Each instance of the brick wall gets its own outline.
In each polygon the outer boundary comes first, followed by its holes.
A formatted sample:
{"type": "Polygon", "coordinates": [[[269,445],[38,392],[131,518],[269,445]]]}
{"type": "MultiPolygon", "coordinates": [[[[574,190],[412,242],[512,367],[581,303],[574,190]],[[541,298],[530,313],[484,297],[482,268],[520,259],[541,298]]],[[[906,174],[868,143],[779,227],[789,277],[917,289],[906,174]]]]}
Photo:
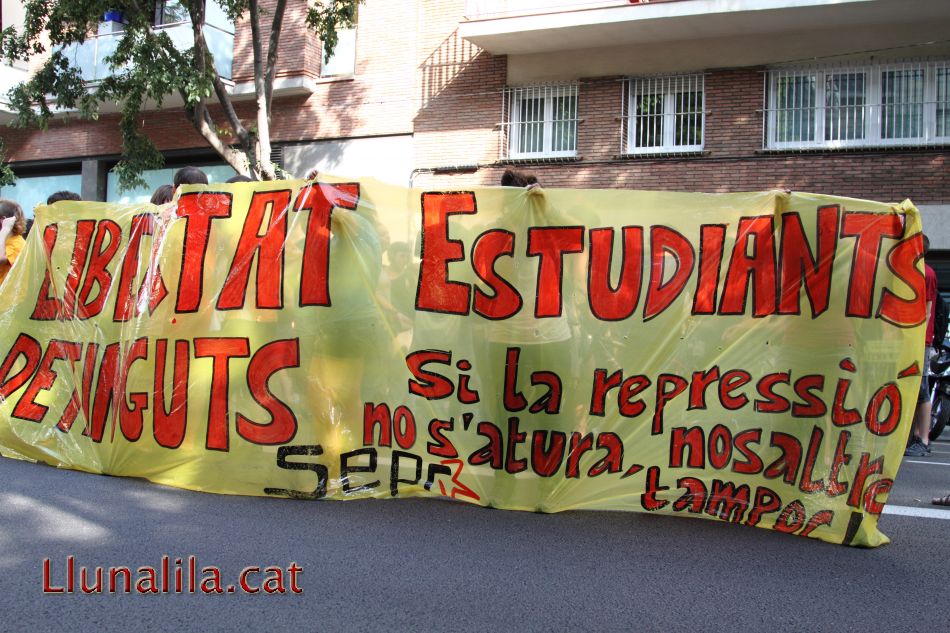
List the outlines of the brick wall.
{"type": "Polygon", "coordinates": [[[421,9],[425,17],[425,28],[419,32],[419,86],[420,106],[414,122],[416,164],[420,167],[489,163],[497,160],[499,153],[499,137],[497,126],[502,120],[502,90],[505,84],[507,59],[490,55],[458,36],[458,24],[464,8],[464,0],[421,0],[421,9]]]}
{"type": "MultiPolygon", "coordinates": [[[[287,3],[281,32],[280,49],[283,54],[279,55],[276,73],[277,77],[296,76],[319,77],[320,61],[321,48],[319,40],[308,31],[304,20],[307,9],[306,2],[291,0],[287,3]]],[[[235,83],[253,82],[254,75],[252,39],[252,31],[249,19],[240,19],[235,24],[234,60],[232,68],[232,75],[235,83]]],[[[268,32],[273,19],[273,10],[277,0],[260,0],[260,6],[267,12],[259,22],[263,32],[268,32]]],[[[267,45],[266,41],[262,44],[265,52],[267,45]]]]}
{"type": "MultiPolygon", "coordinates": [[[[516,167],[533,172],[547,186],[579,188],[618,188],[712,192],[750,191],[780,188],[888,201],[910,198],[917,204],[950,203],[950,153],[944,148],[822,152],[762,153],[763,74],[758,70],[711,71],[705,78],[706,107],[705,150],[702,156],[650,158],[621,158],[620,109],[623,83],[615,78],[582,79],[579,86],[578,116],[581,120],[578,132],[578,161],[558,163],[527,162],[516,167]]],[[[447,175],[422,174],[415,180],[419,187],[455,188],[497,183],[504,167],[486,166],[473,174],[447,175]]],[[[455,117],[457,128],[468,129],[471,116],[482,117],[488,98],[477,101],[456,100],[433,117],[441,121],[455,117]]],[[[417,164],[422,167],[451,163],[437,162],[442,154],[417,152],[417,164]]],[[[466,155],[452,155],[459,163],[474,162],[486,154],[480,145],[466,155]]],[[[494,85],[496,110],[500,110],[503,81],[500,72],[494,85]]],[[[500,134],[494,131],[496,149],[500,134]]]]}
{"type": "MultiPolygon", "coordinates": [[[[885,201],[899,201],[908,197],[917,204],[946,204],[950,199],[950,185],[947,181],[950,167],[946,152],[897,152],[885,154],[836,154],[775,156],[767,155],[738,159],[693,158],[678,160],[632,160],[614,163],[582,163],[563,165],[532,165],[523,167],[535,174],[547,186],[578,188],[620,188],[654,190],[713,192],[755,191],[779,188],[885,201]]],[[[418,186],[454,189],[482,184],[497,184],[503,168],[480,169],[477,174],[453,176],[428,176],[417,178],[418,186]]]]}

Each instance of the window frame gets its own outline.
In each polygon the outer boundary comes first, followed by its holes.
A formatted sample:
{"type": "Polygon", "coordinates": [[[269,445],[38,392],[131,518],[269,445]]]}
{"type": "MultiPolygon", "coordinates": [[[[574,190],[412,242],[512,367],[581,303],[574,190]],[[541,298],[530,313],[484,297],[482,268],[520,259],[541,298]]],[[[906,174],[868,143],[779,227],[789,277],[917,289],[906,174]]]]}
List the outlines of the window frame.
{"type": "Polygon", "coordinates": [[[340,29],[337,33],[338,41],[334,51],[329,59],[324,56],[321,46],[321,56],[320,77],[330,79],[351,77],[356,74],[357,64],[358,30],[356,26],[350,29],[340,29]],[[348,64],[345,70],[340,72],[327,73],[326,68],[331,65],[331,61],[340,58],[340,40],[342,35],[346,33],[348,38],[350,33],[352,33],[353,42],[352,51],[352,59],[347,59],[348,64]]]}
{"type": "MultiPolygon", "coordinates": [[[[164,21],[168,5],[174,3],[181,6],[179,0],[155,0],[153,14],[152,23],[153,29],[159,29],[166,28],[182,24],[190,23],[190,15],[186,19],[166,22],[164,21]]],[[[187,8],[182,7],[188,15],[187,8]]]]}
{"type": "Polygon", "coordinates": [[[506,87],[504,94],[505,114],[503,127],[506,131],[506,137],[503,142],[505,157],[512,160],[551,159],[573,158],[578,156],[577,150],[579,126],[579,92],[577,83],[563,84],[506,87]],[[541,151],[521,151],[521,140],[523,125],[541,123],[541,151]],[[567,124],[573,127],[573,148],[564,150],[554,150],[555,128],[559,124],[567,124]],[[543,100],[541,120],[522,121],[522,103],[530,99],[539,99],[543,100]],[[555,105],[558,98],[573,98],[573,107],[569,118],[555,118],[555,105]]]}
{"type": "Polygon", "coordinates": [[[706,110],[705,93],[705,73],[689,73],[674,75],[628,77],[624,80],[623,95],[623,109],[622,154],[630,156],[647,155],[698,153],[704,151],[706,138],[705,119],[706,110]],[[638,118],[643,117],[657,117],[662,123],[662,144],[638,146],[638,118]],[[698,114],[700,118],[700,142],[686,145],[676,145],[678,117],[687,118],[698,114]],[[637,113],[637,96],[662,96],[663,104],[663,112],[658,115],[642,115],[637,113]],[[699,97],[698,110],[687,110],[683,112],[677,112],[677,107],[680,102],[678,95],[693,93],[698,91],[699,97]]]}
{"type": "MultiPolygon", "coordinates": [[[[938,88],[937,79],[941,71],[950,77],[950,59],[926,62],[900,62],[828,66],[824,67],[790,67],[769,69],[765,74],[765,109],[763,137],[763,148],[767,150],[788,150],[908,147],[917,147],[950,143],[950,123],[946,124],[945,135],[937,135],[938,88]],[[803,109],[799,107],[779,107],[779,84],[784,78],[809,77],[814,78],[815,98],[813,108],[803,108],[813,111],[814,122],[812,138],[801,140],[779,140],[779,120],[782,113],[803,109]],[[829,78],[838,75],[864,75],[863,106],[837,106],[829,103],[829,78]],[[923,84],[919,99],[910,93],[910,98],[890,105],[885,103],[885,74],[890,73],[918,73],[923,84]],[[829,112],[857,108],[863,109],[863,129],[860,138],[845,138],[839,133],[836,138],[827,138],[829,112]],[[888,137],[884,132],[889,108],[903,111],[920,107],[920,135],[888,137]]],[[[950,110],[950,93],[942,103],[945,110],[950,110]]],[[[838,129],[849,130],[846,114],[845,127],[841,126],[839,117],[838,129]]]]}
{"type": "Polygon", "coordinates": [[[359,21],[360,13],[358,6],[356,12],[353,18],[353,26],[345,29],[337,29],[337,42],[332,55],[327,59],[323,45],[321,41],[320,62],[320,70],[319,75],[321,79],[326,79],[330,80],[354,77],[357,73],[357,69],[359,38],[359,21]],[[347,59],[346,69],[342,72],[327,73],[326,70],[328,66],[332,67],[331,61],[339,57],[341,39],[344,34],[348,37],[352,37],[352,59],[347,59]]]}

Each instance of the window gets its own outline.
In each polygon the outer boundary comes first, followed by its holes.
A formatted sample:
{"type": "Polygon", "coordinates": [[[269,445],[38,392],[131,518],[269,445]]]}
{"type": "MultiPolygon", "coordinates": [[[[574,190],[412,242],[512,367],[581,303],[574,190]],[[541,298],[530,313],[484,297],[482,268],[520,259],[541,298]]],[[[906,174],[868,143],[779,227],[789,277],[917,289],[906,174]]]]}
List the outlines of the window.
{"type": "Polygon", "coordinates": [[[155,5],[154,20],[153,25],[158,26],[183,23],[190,21],[190,16],[187,9],[180,4],[179,0],[156,0],[155,5]]]}
{"type": "Polygon", "coordinates": [[[324,58],[321,70],[321,76],[328,77],[353,75],[355,71],[356,59],[356,28],[337,30],[337,42],[332,55],[328,58],[324,58]]]}
{"type": "Polygon", "coordinates": [[[678,76],[628,79],[625,84],[624,96],[623,136],[625,145],[623,154],[649,154],[699,151],[703,149],[704,113],[704,77],[700,74],[678,76]]]}
{"type": "Polygon", "coordinates": [[[507,151],[507,158],[544,158],[576,156],[578,113],[577,85],[561,86],[543,86],[508,88],[505,95],[505,123],[503,127],[507,137],[503,146],[507,151]]]}
{"type": "Polygon", "coordinates": [[[355,75],[356,69],[357,35],[357,25],[359,17],[358,12],[353,16],[353,28],[341,28],[336,31],[337,41],[332,54],[328,57],[324,54],[322,58],[321,77],[343,77],[355,75]]]}
{"type": "Polygon", "coordinates": [[[945,138],[950,136],[950,67],[936,68],[936,106],[935,110],[936,118],[936,136],[945,138]]]}
{"type": "Polygon", "coordinates": [[[766,77],[767,104],[765,123],[765,146],[769,149],[795,149],[885,146],[914,146],[950,142],[950,78],[950,61],[841,67],[772,69],[766,77]]]}

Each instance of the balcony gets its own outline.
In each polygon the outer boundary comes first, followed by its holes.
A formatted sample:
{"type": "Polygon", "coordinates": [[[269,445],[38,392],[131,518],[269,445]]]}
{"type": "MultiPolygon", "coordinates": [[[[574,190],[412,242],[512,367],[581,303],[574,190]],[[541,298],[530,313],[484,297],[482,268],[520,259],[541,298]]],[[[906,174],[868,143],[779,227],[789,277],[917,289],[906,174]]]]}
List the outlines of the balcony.
{"type": "Polygon", "coordinates": [[[460,36],[492,54],[535,55],[561,51],[621,48],[640,44],[636,55],[657,56],[658,49],[669,48],[661,54],[685,57],[678,49],[704,43],[688,55],[694,61],[701,58],[705,67],[758,65],[790,60],[801,51],[808,57],[878,49],[903,44],[950,38],[947,0],[467,0],[465,16],[458,26],[460,36]]]}
{"type": "MultiPolygon", "coordinates": [[[[85,42],[64,47],[63,51],[72,64],[80,70],[83,80],[87,82],[98,82],[112,74],[107,58],[113,54],[123,34],[121,31],[90,36],[85,42]]],[[[232,74],[233,46],[234,35],[232,30],[209,24],[205,24],[205,37],[214,58],[216,70],[223,79],[230,79],[232,74]]],[[[153,29],[157,33],[166,33],[171,39],[176,49],[183,51],[191,48],[194,44],[191,22],[182,22],[157,26],[153,29]]]]}
{"type": "MultiPolygon", "coordinates": [[[[465,11],[465,19],[470,20],[479,20],[505,18],[518,16],[535,15],[570,12],[636,4],[648,4],[651,0],[466,0],[465,11]]],[[[653,0],[653,2],[667,2],[680,0],[653,0]]]]}
{"type": "Polygon", "coordinates": [[[28,79],[28,71],[23,67],[18,64],[13,66],[3,63],[0,66],[0,123],[4,123],[8,122],[11,112],[7,96],[8,91],[16,85],[28,79]]]}

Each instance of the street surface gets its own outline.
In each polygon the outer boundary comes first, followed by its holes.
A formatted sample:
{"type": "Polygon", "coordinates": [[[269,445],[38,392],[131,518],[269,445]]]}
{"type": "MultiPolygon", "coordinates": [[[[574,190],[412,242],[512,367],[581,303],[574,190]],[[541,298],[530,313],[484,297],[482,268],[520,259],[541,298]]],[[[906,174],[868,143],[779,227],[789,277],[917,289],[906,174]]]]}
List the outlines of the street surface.
{"type": "Polygon", "coordinates": [[[950,587],[950,510],[930,505],[931,496],[950,493],[950,433],[945,433],[929,458],[905,459],[880,526],[893,543],[870,551],[705,520],[609,512],[572,512],[548,515],[494,510],[435,500],[309,502],[202,494],[154,485],[145,481],[92,475],[0,458],[0,631],[623,631],[929,631],[947,631],[946,595],[950,587]],[[195,558],[198,566],[218,565],[225,583],[232,583],[247,566],[299,566],[300,595],[291,592],[285,575],[286,594],[83,595],[43,594],[43,560],[49,557],[53,587],[65,583],[67,556],[75,556],[76,566],[160,566],[162,556],[195,558]]]}

